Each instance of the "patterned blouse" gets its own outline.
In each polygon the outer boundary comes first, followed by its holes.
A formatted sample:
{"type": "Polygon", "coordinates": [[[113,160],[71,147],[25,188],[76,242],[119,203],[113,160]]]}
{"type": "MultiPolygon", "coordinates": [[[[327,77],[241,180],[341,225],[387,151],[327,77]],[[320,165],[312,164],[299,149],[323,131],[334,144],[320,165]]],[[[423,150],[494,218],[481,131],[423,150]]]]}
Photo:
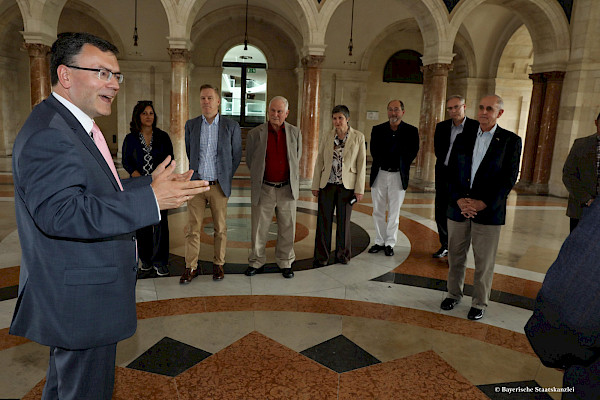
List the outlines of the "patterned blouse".
{"type": "Polygon", "coordinates": [[[332,163],[332,167],[328,181],[328,183],[337,184],[342,184],[342,169],[343,151],[350,131],[349,129],[343,140],[340,140],[336,134],[334,141],[333,158],[332,163]]]}

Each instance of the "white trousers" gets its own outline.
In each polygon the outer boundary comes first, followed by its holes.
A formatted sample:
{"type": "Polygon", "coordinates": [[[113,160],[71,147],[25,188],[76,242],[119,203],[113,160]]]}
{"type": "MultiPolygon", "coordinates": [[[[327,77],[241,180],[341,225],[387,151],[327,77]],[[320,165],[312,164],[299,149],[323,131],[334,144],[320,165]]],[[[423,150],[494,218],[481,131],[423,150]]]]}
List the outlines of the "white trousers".
{"type": "Polygon", "coordinates": [[[396,243],[398,230],[400,209],[403,203],[405,195],[402,184],[402,180],[399,172],[391,172],[380,170],[374,183],[371,189],[371,194],[373,205],[373,216],[376,234],[375,244],[382,246],[389,246],[394,247],[396,243]],[[388,217],[386,222],[386,209],[388,212],[388,217]]]}

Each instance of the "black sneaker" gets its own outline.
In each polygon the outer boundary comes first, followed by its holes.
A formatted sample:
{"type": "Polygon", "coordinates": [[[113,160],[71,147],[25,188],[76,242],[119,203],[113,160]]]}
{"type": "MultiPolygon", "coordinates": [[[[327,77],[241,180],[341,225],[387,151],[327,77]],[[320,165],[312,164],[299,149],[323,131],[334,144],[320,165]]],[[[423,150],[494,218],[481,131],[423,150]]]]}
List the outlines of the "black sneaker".
{"type": "Polygon", "coordinates": [[[442,258],[447,256],[448,255],[448,251],[447,248],[443,247],[441,247],[438,251],[432,254],[432,257],[435,258],[442,258]]]}
{"type": "Polygon", "coordinates": [[[158,276],[161,277],[165,277],[170,275],[168,265],[160,265],[162,266],[155,265],[154,268],[155,269],[158,276]]]}
{"type": "Polygon", "coordinates": [[[385,246],[384,251],[385,255],[388,256],[393,256],[394,254],[393,248],[390,246],[385,246]]]}
{"type": "Polygon", "coordinates": [[[144,272],[149,271],[152,269],[152,265],[142,262],[142,264],[139,269],[144,272]]]}

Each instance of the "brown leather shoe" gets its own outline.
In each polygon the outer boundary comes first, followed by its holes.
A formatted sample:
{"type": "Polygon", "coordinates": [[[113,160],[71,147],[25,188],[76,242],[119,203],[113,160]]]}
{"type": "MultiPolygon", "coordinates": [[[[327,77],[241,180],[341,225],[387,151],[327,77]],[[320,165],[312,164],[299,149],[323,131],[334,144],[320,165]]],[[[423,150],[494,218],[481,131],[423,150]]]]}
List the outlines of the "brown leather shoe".
{"type": "Polygon", "coordinates": [[[224,269],[222,265],[217,265],[213,264],[213,280],[218,281],[220,281],[224,279],[224,269]]]}
{"type": "Polygon", "coordinates": [[[197,269],[186,268],[184,272],[180,278],[180,284],[185,284],[189,283],[196,277],[198,273],[197,269]]]}

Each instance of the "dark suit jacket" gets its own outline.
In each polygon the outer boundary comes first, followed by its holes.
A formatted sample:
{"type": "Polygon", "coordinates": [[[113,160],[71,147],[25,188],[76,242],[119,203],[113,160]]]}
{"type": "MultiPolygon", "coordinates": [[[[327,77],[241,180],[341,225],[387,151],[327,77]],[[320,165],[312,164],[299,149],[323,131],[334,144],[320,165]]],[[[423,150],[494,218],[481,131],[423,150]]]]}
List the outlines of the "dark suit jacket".
{"type": "MultiPolygon", "coordinates": [[[[444,190],[447,190],[447,167],[444,163],[449,149],[451,135],[452,119],[448,119],[437,124],[434,135],[434,152],[436,157],[435,172],[435,179],[436,189],[440,184],[444,190]]],[[[472,119],[467,117],[463,129],[469,131],[475,129],[476,131],[479,125],[478,121],[472,119]]]]}
{"type": "MultiPolygon", "coordinates": [[[[547,272],[542,287],[537,296],[533,314],[525,326],[525,332],[536,353],[544,364],[549,367],[566,369],[574,365],[588,365],[599,360],[600,354],[600,297],[598,293],[598,282],[600,282],[600,265],[597,258],[600,253],[600,202],[595,202],[590,206],[589,213],[579,223],[577,228],[566,239],[557,258],[547,272]]],[[[595,368],[595,374],[597,383],[599,369],[595,368]]]]}
{"type": "Polygon", "coordinates": [[[15,209],[22,254],[18,299],[10,330],[11,334],[23,336],[42,344],[70,349],[83,349],[111,344],[132,335],[136,328],[135,288],[137,263],[136,256],[135,230],[159,222],[159,215],[154,194],[150,186],[151,176],[122,180],[125,191],[121,192],[111,171],[97,147],[78,121],[53,95],[35,107],[16,138],[13,150],[13,174],[15,190],[15,209]]]}
{"type": "Polygon", "coordinates": [[[564,165],[562,178],[565,186],[569,193],[569,197],[567,209],[567,215],[572,218],[580,219],[586,204],[589,200],[596,197],[597,174],[596,159],[597,133],[589,136],[581,138],[575,140],[564,165]]]}
{"type": "MultiPolygon", "coordinates": [[[[260,197],[262,184],[265,170],[265,165],[268,135],[268,121],[249,131],[246,142],[246,162],[250,170],[251,186],[251,200],[253,205],[258,205],[260,197]]],[[[290,186],[293,198],[297,200],[299,195],[299,166],[302,150],[302,135],[299,128],[284,121],[284,128],[286,136],[287,158],[290,171],[290,186]]]]}
{"type": "MultiPolygon", "coordinates": [[[[220,115],[217,150],[217,178],[222,189],[226,197],[229,197],[231,193],[231,185],[234,174],[240,164],[242,155],[242,147],[241,130],[239,124],[235,121],[220,115]]],[[[191,180],[199,180],[200,177],[197,170],[200,162],[200,136],[202,120],[202,115],[187,121],[185,125],[185,138],[186,150],[189,161],[189,169],[195,170],[191,180]]]]}
{"type": "MultiPolygon", "coordinates": [[[[398,156],[398,166],[399,167],[404,190],[408,188],[410,166],[418,153],[419,147],[419,139],[418,130],[416,127],[401,121],[397,131],[396,140],[400,150],[398,156]]],[[[389,121],[373,127],[371,135],[370,148],[372,159],[372,164],[370,176],[370,186],[374,184],[382,162],[382,154],[385,149],[389,148],[391,139],[389,135],[389,121]]]]}
{"type": "Polygon", "coordinates": [[[506,208],[506,200],[516,181],[518,175],[521,150],[521,138],[515,134],[498,126],[486,153],[478,169],[471,188],[471,171],[473,152],[477,135],[477,128],[465,129],[455,140],[448,169],[448,175],[450,199],[447,216],[454,221],[461,222],[465,220],[457,203],[460,198],[471,198],[483,201],[487,206],[473,218],[474,222],[487,225],[501,225],[505,224],[506,208]]]}

